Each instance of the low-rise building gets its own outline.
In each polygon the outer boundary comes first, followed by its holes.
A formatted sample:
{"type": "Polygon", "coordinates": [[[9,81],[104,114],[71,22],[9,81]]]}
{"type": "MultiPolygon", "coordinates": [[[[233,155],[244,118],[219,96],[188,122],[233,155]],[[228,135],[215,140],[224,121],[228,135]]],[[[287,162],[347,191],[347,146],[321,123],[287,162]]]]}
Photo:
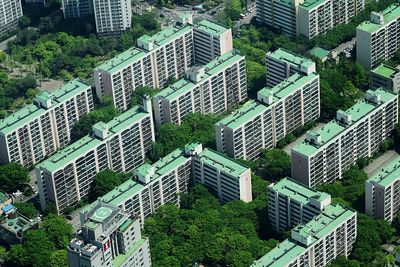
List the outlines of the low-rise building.
{"type": "Polygon", "coordinates": [[[356,57],[358,62],[368,69],[374,68],[376,66],[382,61],[390,59],[400,47],[400,42],[398,41],[400,33],[399,27],[400,17],[400,5],[397,3],[390,6],[382,12],[372,12],[371,14],[370,21],[367,21],[359,25],[356,30],[356,57]]]}
{"type": "Polygon", "coordinates": [[[129,213],[133,213],[137,214],[142,225],[144,224],[144,219],[154,213],[156,209],[165,204],[170,203],[179,207],[180,203],[179,193],[186,193],[191,182],[204,184],[215,191],[222,203],[234,200],[242,200],[246,202],[252,201],[251,180],[251,173],[250,169],[243,166],[231,159],[209,149],[203,149],[201,144],[187,144],[184,149],[178,149],[172,152],[152,165],[145,164],[134,170],[135,178],[124,183],[100,198],[100,201],[114,205],[129,213]]]}
{"type": "Polygon", "coordinates": [[[151,262],[150,251],[148,238],[142,237],[140,225],[138,220],[134,214],[127,213],[114,206],[99,202],[93,206],[88,206],[80,212],[81,228],[76,237],[71,241],[68,247],[68,253],[69,267],[151,267],[151,262]]]}
{"type": "Polygon", "coordinates": [[[182,79],[158,93],[153,98],[153,106],[156,126],[159,127],[165,123],[181,124],[183,119],[187,114],[196,112],[204,114],[220,114],[228,110],[247,98],[247,88],[246,67],[245,58],[239,54],[237,50],[232,50],[216,58],[206,65],[199,67],[195,67],[189,70],[186,79],[182,79]]]}
{"type": "Polygon", "coordinates": [[[370,90],[366,93],[364,100],[360,101],[351,108],[346,111],[337,111],[336,119],[328,123],[322,128],[316,131],[308,131],[306,135],[306,140],[292,148],[291,153],[291,166],[292,178],[312,188],[324,183],[330,183],[342,178],[342,173],[356,163],[357,159],[364,157],[371,157],[379,148],[383,141],[389,137],[395,125],[398,121],[398,98],[396,94],[383,89],[378,89],[374,91],[370,90]]]}
{"type": "Polygon", "coordinates": [[[30,230],[37,229],[39,221],[38,219],[30,219],[18,213],[18,211],[12,204],[8,204],[1,209],[0,222],[0,239],[4,242],[10,245],[15,244],[19,244],[23,242],[25,235],[26,231],[30,230]]]}
{"type": "Polygon", "coordinates": [[[150,97],[143,100],[143,106],[136,106],[125,112],[107,123],[100,122],[92,126],[93,133],[82,138],[59,152],[40,164],[36,166],[36,174],[38,185],[41,206],[44,211],[47,202],[53,202],[59,212],[63,212],[67,207],[76,205],[81,199],[90,193],[92,182],[95,175],[103,170],[110,169],[116,172],[130,172],[145,162],[145,154],[149,150],[154,139],[154,128],[152,120],[152,111],[150,97]]]}
{"type": "Polygon", "coordinates": [[[0,215],[2,215],[4,211],[3,212],[3,208],[11,204],[12,204],[12,197],[6,193],[1,191],[0,192],[0,215]]]}
{"type": "Polygon", "coordinates": [[[236,158],[242,158],[246,160],[253,160],[259,157],[261,150],[265,148],[269,149],[275,147],[278,141],[310,121],[317,119],[320,115],[320,104],[319,75],[312,73],[306,76],[296,73],[270,89],[266,88],[258,91],[258,102],[250,101],[216,124],[215,127],[217,150],[227,154],[231,157],[236,158]]]}
{"type": "Polygon", "coordinates": [[[278,182],[268,185],[268,219],[273,229],[278,232],[283,232],[296,226],[299,224],[305,224],[311,221],[316,216],[320,214],[325,208],[331,204],[331,196],[326,193],[317,191],[303,185],[289,178],[284,178],[278,182]]]}
{"type": "Polygon", "coordinates": [[[377,89],[381,87],[392,91],[397,94],[400,90],[400,65],[395,68],[392,67],[387,65],[382,64],[370,71],[371,81],[371,88],[373,89],[377,89]]]}
{"type": "Polygon", "coordinates": [[[340,256],[348,257],[350,254],[356,240],[357,232],[357,212],[338,205],[328,205],[322,212],[309,222],[305,224],[300,224],[291,230],[291,236],[279,244],[273,249],[259,260],[255,261],[251,267],[296,267],[307,266],[314,267],[327,265],[337,257],[340,256]]]}
{"type": "Polygon", "coordinates": [[[17,162],[27,167],[31,167],[55,152],[55,151],[68,145],[71,139],[71,132],[74,125],[82,116],[93,110],[94,107],[91,87],[78,80],[74,80],[69,82],[53,92],[42,92],[36,96],[35,103],[26,106],[0,121],[0,162],[4,164],[11,162],[17,162]]]}
{"type": "Polygon", "coordinates": [[[397,155],[395,159],[381,169],[374,175],[365,182],[365,210],[367,214],[377,219],[382,219],[391,222],[395,219],[400,206],[400,156],[397,155]]]}

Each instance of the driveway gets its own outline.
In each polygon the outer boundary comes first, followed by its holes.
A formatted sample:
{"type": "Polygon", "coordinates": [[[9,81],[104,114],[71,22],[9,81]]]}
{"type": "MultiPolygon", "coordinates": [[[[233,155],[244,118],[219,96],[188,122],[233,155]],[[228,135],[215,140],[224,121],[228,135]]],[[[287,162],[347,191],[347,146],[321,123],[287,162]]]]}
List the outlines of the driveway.
{"type": "Polygon", "coordinates": [[[363,169],[367,174],[369,178],[370,177],[379,171],[379,169],[383,167],[395,159],[398,155],[394,150],[389,150],[382,155],[376,159],[371,163],[363,169]]]}

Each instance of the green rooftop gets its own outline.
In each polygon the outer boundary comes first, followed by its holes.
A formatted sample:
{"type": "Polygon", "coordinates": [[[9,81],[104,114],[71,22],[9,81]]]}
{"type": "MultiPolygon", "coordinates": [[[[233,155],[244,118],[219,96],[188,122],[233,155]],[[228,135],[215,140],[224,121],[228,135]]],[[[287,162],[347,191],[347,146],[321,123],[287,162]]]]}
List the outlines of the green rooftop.
{"type": "MultiPolygon", "coordinates": [[[[124,52],[109,60],[108,60],[95,69],[105,71],[111,73],[117,72],[126,67],[131,65],[135,62],[152,53],[136,47],[132,47],[124,52]]],[[[168,43],[192,30],[192,26],[188,25],[182,27],[171,27],[159,32],[152,36],[145,35],[137,39],[147,43],[150,42],[154,42],[154,48],[159,47],[168,43]]]]}
{"type": "Polygon", "coordinates": [[[127,218],[121,225],[119,228],[119,231],[122,232],[126,231],[131,224],[132,226],[133,221],[134,222],[131,218],[127,218]]]}
{"type": "MultiPolygon", "coordinates": [[[[125,202],[126,200],[131,198],[135,195],[139,193],[146,186],[138,182],[130,179],[114,189],[102,197],[101,196],[101,200],[106,203],[118,206],[125,202]]],[[[183,149],[177,149],[155,163],[150,167],[154,167],[155,174],[151,178],[151,182],[159,179],[173,170],[186,163],[188,159],[184,154],[183,149]]],[[[136,170],[147,173],[149,169],[149,164],[143,164],[136,170]]]]}
{"type": "Polygon", "coordinates": [[[314,62],[310,59],[294,53],[290,51],[280,48],[279,49],[273,52],[267,54],[268,56],[278,60],[286,62],[292,65],[294,65],[298,67],[302,66],[307,68],[308,67],[315,66],[315,62],[314,62]]]}
{"type": "Polygon", "coordinates": [[[399,71],[399,69],[390,66],[388,65],[382,64],[375,68],[376,69],[371,70],[372,73],[388,78],[393,78],[394,74],[398,73],[399,71]]]}
{"type": "Polygon", "coordinates": [[[123,265],[129,257],[139,249],[147,240],[147,238],[141,238],[128,250],[126,254],[120,254],[114,258],[112,262],[113,262],[112,266],[117,267],[119,267],[123,265]]]}
{"type": "MultiPolygon", "coordinates": [[[[50,172],[54,172],[64,167],[71,162],[84,155],[90,151],[94,149],[105,142],[104,140],[101,140],[92,135],[88,135],[80,139],[74,143],[62,149],[57,152],[52,156],[38,165],[37,164],[37,168],[45,169],[50,172]]],[[[139,121],[149,115],[148,113],[143,111],[139,106],[136,106],[123,113],[119,116],[107,123],[108,129],[108,135],[107,140],[111,138],[113,135],[118,133],[126,129],[139,121]]]]}
{"type": "Polygon", "coordinates": [[[400,8],[399,4],[394,4],[386,8],[383,12],[384,22],[381,26],[381,24],[374,23],[370,21],[366,21],[360,24],[357,28],[357,30],[361,30],[367,32],[373,33],[389,24],[400,17],[400,8]]]}
{"type": "Polygon", "coordinates": [[[315,47],[307,52],[309,53],[309,54],[316,57],[320,59],[323,59],[329,56],[330,51],[324,49],[320,47],[315,47]]]}
{"type": "Polygon", "coordinates": [[[358,121],[365,118],[367,115],[378,108],[384,103],[391,101],[397,97],[397,95],[381,88],[372,92],[381,96],[381,104],[375,104],[365,100],[360,101],[352,107],[344,112],[341,113],[348,113],[351,117],[351,122],[347,125],[341,123],[335,119],[326,124],[322,128],[315,131],[310,131],[308,132],[310,135],[319,136],[321,140],[319,145],[310,143],[306,140],[299,144],[294,147],[292,150],[307,156],[311,156],[321,150],[321,148],[330,143],[331,140],[336,137],[343,132],[352,125],[358,121]]]}
{"type": "Polygon", "coordinates": [[[259,95],[268,96],[273,95],[273,104],[268,106],[268,103],[261,103],[253,101],[249,101],[240,108],[236,110],[231,114],[215,124],[217,125],[222,124],[232,129],[235,129],[240,127],[256,117],[257,116],[263,113],[281,100],[282,100],[303,86],[317,77],[317,75],[313,73],[306,76],[296,73],[284,81],[272,88],[264,88],[257,92],[259,95]]]}
{"type": "Polygon", "coordinates": [[[197,84],[187,79],[183,79],[179,80],[170,86],[166,88],[154,96],[160,98],[164,98],[171,101],[184,94],[192,90],[199,84],[207,79],[208,79],[214,75],[219,73],[226,68],[234,64],[244,58],[235,50],[231,50],[233,51],[228,52],[221,56],[216,58],[209,63],[204,67],[204,74],[201,80],[197,84]]]}
{"type": "MultiPolygon", "coordinates": [[[[0,133],[5,135],[13,132],[19,128],[25,125],[38,118],[47,112],[46,108],[38,106],[37,104],[30,104],[13,113],[12,115],[0,120],[0,133]]],[[[52,92],[42,92],[36,96],[38,100],[46,100],[51,97],[51,108],[55,107],[62,103],[87,90],[90,86],[83,83],[77,79],[67,83],[61,87],[52,92]]]]}
{"type": "MultiPolygon", "coordinates": [[[[355,211],[346,209],[339,205],[329,205],[324,211],[307,224],[296,226],[292,231],[292,237],[294,232],[298,233],[300,236],[307,237],[311,236],[311,242],[310,246],[316,243],[316,242],[332,232],[339,225],[345,222],[355,214],[355,211]]],[[[286,266],[293,262],[296,258],[307,251],[307,247],[291,238],[288,238],[279,244],[273,249],[259,260],[255,261],[251,267],[279,267],[286,266]]]]}
{"type": "Polygon", "coordinates": [[[311,10],[327,2],[329,2],[329,0],[305,0],[304,3],[300,4],[299,7],[309,10],[311,10]]]}
{"type": "Polygon", "coordinates": [[[215,124],[218,125],[222,124],[232,129],[235,129],[241,126],[263,113],[269,108],[253,100],[250,101],[246,102],[242,107],[236,110],[230,115],[226,117],[220,121],[215,124]]]}
{"type": "Polygon", "coordinates": [[[330,199],[330,195],[324,192],[317,191],[288,178],[282,179],[271,187],[272,189],[282,195],[286,196],[291,199],[295,200],[305,205],[309,203],[312,198],[320,202],[323,202],[330,199]]]}
{"type": "Polygon", "coordinates": [[[219,170],[228,174],[235,177],[238,177],[249,169],[249,168],[246,167],[242,165],[237,161],[230,158],[220,153],[210,149],[205,148],[198,156],[198,157],[203,163],[214,167],[219,170]]]}
{"type": "Polygon", "coordinates": [[[380,171],[367,180],[367,183],[373,184],[377,184],[383,187],[385,187],[400,179],[400,157],[398,154],[397,157],[389,163],[379,170],[380,171]]]}
{"type": "Polygon", "coordinates": [[[229,29],[226,28],[214,22],[207,20],[202,20],[196,25],[196,29],[203,31],[214,36],[219,36],[229,30],[229,29]]]}

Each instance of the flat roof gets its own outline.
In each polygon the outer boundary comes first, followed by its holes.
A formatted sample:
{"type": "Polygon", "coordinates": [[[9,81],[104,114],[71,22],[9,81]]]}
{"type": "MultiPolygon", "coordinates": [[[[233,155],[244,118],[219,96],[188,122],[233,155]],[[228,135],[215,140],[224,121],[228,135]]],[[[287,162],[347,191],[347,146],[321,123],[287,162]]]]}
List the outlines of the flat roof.
{"type": "Polygon", "coordinates": [[[392,22],[400,17],[400,8],[399,4],[393,4],[380,13],[382,13],[384,18],[384,22],[385,23],[381,24],[374,23],[369,20],[362,23],[357,27],[357,30],[361,30],[363,31],[372,33],[384,27],[388,24],[392,22]]]}
{"type": "Polygon", "coordinates": [[[377,173],[367,180],[367,183],[373,184],[377,184],[383,187],[385,187],[400,179],[400,155],[397,155],[395,159],[392,160],[392,161],[380,168],[378,173],[377,173]]]}
{"type": "MultiPolygon", "coordinates": [[[[0,133],[5,134],[3,135],[10,133],[36,119],[47,112],[47,109],[39,106],[35,104],[30,104],[15,112],[11,115],[5,118],[0,120],[0,133]]],[[[62,103],[63,103],[91,87],[85,84],[78,79],[69,82],[60,87],[52,92],[42,92],[36,96],[39,99],[45,100],[49,98],[51,99],[52,105],[49,109],[51,109],[62,103]]]]}
{"type": "Polygon", "coordinates": [[[266,96],[273,95],[273,102],[270,106],[266,103],[257,102],[253,100],[246,102],[243,106],[236,110],[231,114],[215,124],[217,125],[222,124],[229,128],[234,129],[240,127],[251,120],[255,117],[261,114],[286,97],[305,85],[307,83],[311,81],[319,75],[313,73],[306,76],[296,73],[272,88],[264,88],[259,91],[258,90],[258,94],[266,96]]]}
{"type": "Polygon", "coordinates": [[[301,66],[308,67],[315,65],[315,62],[314,62],[310,59],[297,54],[292,52],[285,49],[280,48],[276,50],[277,51],[267,53],[267,56],[271,57],[278,60],[283,61],[296,66],[299,67],[301,66]]]}
{"type": "Polygon", "coordinates": [[[314,132],[310,131],[321,138],[321,145],[312,144],[306,140],[295,146],[292,150],[307,156],[311,156],[317,152],[321,149],[333,139],[360,120],[365,118],[368,114],[377,109],[383,104],[393,100],[398,96],[390,91],[388,91],[381,88],[373,91],[381,96],[381,104],[374,104],[365,100],[360,101],[353,106],[345,112],[351,115],[352,122],[346,125],[340,123],[335,119],[326,124],[321,128],[314,132]]]}
{"type": "MultiPolygon", "coordinates": [[[[204,67],[204,74],[199,82],[195,83],[186,78],[181,79],[176,82],[168,87],[164,89],[155,95],[155,97],[161,97],[171,101],[184,94],[190,91],[194,88],[199,84],[208,79],[212,76],[219,73],[226,68],[244,58],[244,57],[239,54],[237,50],[233,50],[228,52],[223,55],[216,58],[206,65],[204,67]]],[[[194,68],[199,68],[198,66],[194,68]]]]}
{"type": "Polygon", "coordinates": [[[308,51],[308,53],[320,59],[323,59],[329,56],[330,51],[317,46],[312,49],[308,51]]]}
{"type": "Polygon", "coordinates": [[[400,72],[400,70],[396,68],[392,67],[388,65],[382,64],[381,64],[372,70],[371,71],[372,73],[388,78],[393,78],[393,75],[399,72],[400,72]]]}
{"type": "MultiPolygon", "coordinates": [[[[100,199],[104,202],[118,206],[125,202],[128,199],[139,193],[146,186],[135,180],[130,179],[117,187],[113,190],[109,192],[100,199]]],[[[184,151],[181,149],[176,149],[176,150],[167,155],[156,162],[151,166],[154,167],[155,173],[151,178],[151,182],[159,179],[173,170],[186,163],[188,159],[184,154],[184,151]]],[[[137,168],[138,171],[146,171],[148,164],[144,164],[137,168]]]]}
{"type": "MultiPolygon", "coordinates": [[[[333,230],[353,216],[356,212],[349,209],[346,209],[338,204],[336,205],[329,205],[322,213],[318,215],[311,221],[305,225],[297,225],[292,231],[296,232],[301,235],[307,237],[311,235],[312,237],[312,241],[310,246],[332,232],[333,230]]],[[[277,267],[286,266],[299,256],[307,251],[307,247],[304,246],[291,238],[288,238],[279,244],[268,253],[258,260],[253,263],[252,267],[277,267]]]]}
{"type": "Polygon", "coordinates": [[[265,111],[270,108],[266,106],[253,100],[249,100],[251,101],[246,102],[243,106],[238,109],[237,109],[231,114],[215,124],[218,125],[222,124],[232,129],[235,129],[243,125],[254,118],[255,117],[265,112],[265,111]]]}
{"type": "Polygon", "coordinates": [[[303,3],[298,6],[308,10],[311,10],[321,5],[331,1],[329,0],[305,0],[304,3],[303,3]]]}
{"type": "MultiPolygon", "coordinates": [[[[84,155],[89,151],[104,143],[104,140],[101,140],[92,135],[88,135],[60,150],[48,159],[37,165],[37,168],[45,169],[50,172],[54,172],[58,170],[78,158],[84,155]]],[[[144,118],[150,114],[142,110],[139,106],[135,106],[107,123],[108,128],[108,132],[107,140],[111,138],[115,134],[131,126],[144,118]]]]}
{"type": "Polygon", "coordinates": [[[219,24],[206,19],[201,21],[196,25],[196,29],[203,31],[214,36],[219,36],[229,30],[229,29],[226,28],[219,24]]]}
{"type": "Polygon", "coordinates": [[[37,224],[39,222],[35,219],[31,222],[28,220],[24,218],[19,215],[13,218],[3,215],[5,219],[3,223],[0,226],[1,227],[15,234],[20,233],[22,233],[28,230],[37,224]]]}
{"type": "Polygon", "coordinates": [[[198,156],[199,160],[206,164],[214,167],[223,172],[235,177],[238,177],[245,172],[249,170],[250,169],[246,167],[241,164],[237,161],[230,158],[220,153],[210,149],[205,148],[198,156]]]}
{"type": "MultiPolygon", "coordinates": [[[[137,47],[133,47],[119,54],[113,58],[104,62],[104,63],[98,66],[95,70],[102,70],[111,73],[116,72],[128,66],[150,54],[153,51],[146,51],[137,47]]],[[[168,43],[192,30],[192,25],[185,25],[181,27],[174,26],[161,31],[152,36],[145,35],[137,38],[145,42],[154,42],[154,49],[155,49],[168,43]]]]}
{"type": "Polygon", "coordinates": [[[280,194],[286,196],[303,204],[309,204],[310,199],[314,199],[320,202],[322,202],[330,197],[330,195],[324,192],[317,191],[313,189],[303,185],[293,180],[288,178],[283,178],[278,183],[272,184],[272,189],[280,194]]]}

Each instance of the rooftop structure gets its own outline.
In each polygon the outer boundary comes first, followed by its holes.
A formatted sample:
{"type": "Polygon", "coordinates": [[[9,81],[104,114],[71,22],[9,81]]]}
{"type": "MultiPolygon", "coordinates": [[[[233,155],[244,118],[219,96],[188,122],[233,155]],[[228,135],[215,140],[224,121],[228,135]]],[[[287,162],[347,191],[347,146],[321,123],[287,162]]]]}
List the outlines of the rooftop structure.
{"type": "Polygon", "coordinates": [[[281,243],[260,259],[254,262],[253,267],[279,267],[296,266],[299,261],[303,260],[303,264],[310,266],[317,266],[317,261],[324,266],[338,256],[343,256],[347,257],[350,253],[356,238],[356,212],[345,208],[339,205],[329,205],[324,211],[308,223],[304,225],[301,224],[292,229],[290,237],[281,243]],[[315,245],[320,242],[324,242],[325,246],[321,247],[315,245]],[[342,238],[344,239],[342,243],[336,242],[342,238]],[[332,233],[336,237],[328,238],[332,233]],[[335,247],[337,249],[327,250],[331,247],[335,247]],[[343,229],[343,232],[337,231],[339,229],[343,229]]]}
{"type": "Polygon", "coordinates": [[[311,187],[324,183],[330,183],[342,177],[342,173],[349,168],[356,162],[358,158],[372,156],[379,148],[381,144],[390,134],[398,120],[398,104],[397,95],[381,88],[374,91],[370,90],[367,91],[364,100],[358,102],[349,109],[345,111],[337,110],[336,119],[331,121],[316,131],[308,131],[306,134],[306,140],[292,148],[292,177],[298,181],[311,187]]]}
{"type": "Polygon", "coordinates": [[[400,90],[400,68],[399,66],[395,67],[392,67],[388,65],[382,64],[371,70],[371,87],[372,89],[376,89],[381,87],[392,91],[397,94],[400,90]]]}

